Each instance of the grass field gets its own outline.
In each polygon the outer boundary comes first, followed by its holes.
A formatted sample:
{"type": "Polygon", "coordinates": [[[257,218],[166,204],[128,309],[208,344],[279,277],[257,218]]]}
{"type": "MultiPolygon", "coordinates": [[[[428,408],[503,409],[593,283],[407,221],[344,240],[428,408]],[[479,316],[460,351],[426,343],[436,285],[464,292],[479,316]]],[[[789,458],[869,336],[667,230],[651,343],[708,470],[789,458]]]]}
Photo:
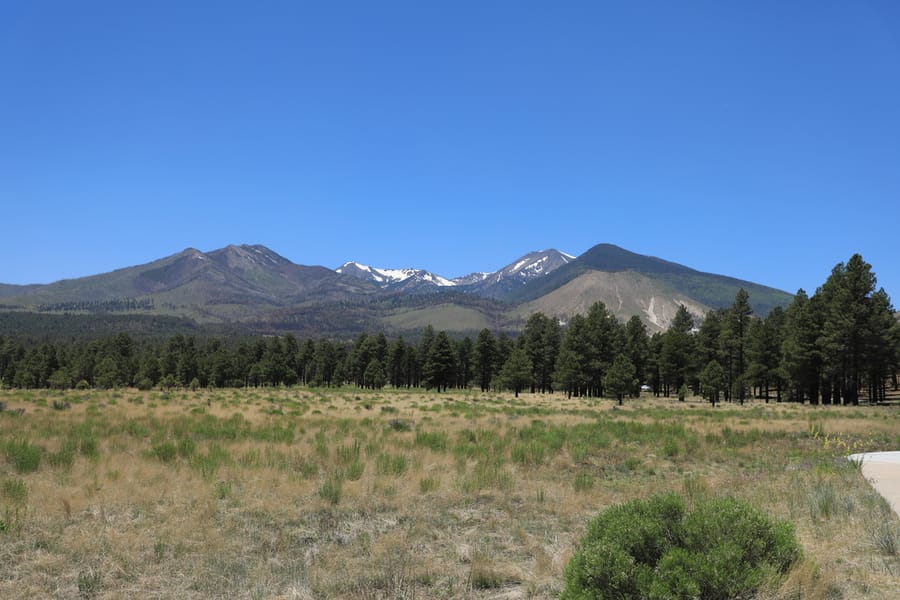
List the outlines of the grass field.
{"type": "Polygon", "coordinates": [[[851,452],[900,449],[900,411],[895,407],[818,407],[755,403],[711,409],[705,403],[643,398],[618,409],[611,400],[568,399],[564,397],[450,392],[275,389],[256,390],[63,392],[0,391],[0,423],[0,598],[555,598],[562,588],[563,570],[589,520],[606,506],[670,489],[692,498],[721,494],[740,496],[773,517],[793,522],[806,555],[784,582],[763,591],[760,598],[900,598],[900,522],[852,464],[840,458],[851,452]]]}

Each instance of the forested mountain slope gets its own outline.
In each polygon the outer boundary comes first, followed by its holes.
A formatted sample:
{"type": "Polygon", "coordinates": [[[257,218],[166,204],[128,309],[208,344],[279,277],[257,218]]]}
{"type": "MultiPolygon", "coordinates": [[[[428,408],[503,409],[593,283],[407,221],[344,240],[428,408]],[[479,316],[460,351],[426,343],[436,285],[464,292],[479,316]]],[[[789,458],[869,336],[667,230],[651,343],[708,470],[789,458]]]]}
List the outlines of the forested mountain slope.
{"type": "MultiPolygon", "coordinates": [[[[450,280],[423,269],[376,269],[357,263],[347,263],[338,270],[297,264],[261,245],[233,245],[206,253],[192,248],[158,260],[106,273],[42,285],[0,285],[0,311],[15,312],[91,315],[120,314],[185,317],[200,325],[251,332],[292,331],[306,335],[351,336],[363,329],[400,333],[417,330],[426,322],[459,333],[485,328],[519,331],[528,315],[538,311],[565,321],[600,300],[622,321],[636,314],[654,331],[666,329],[681,304],[698,318],[710,309],[728,305],[741,287],[749,292],[753,312],[765,316],[773,306],[787,306],[791,295],[765,286],[720,275],[705,273],[654,257],[640,255],[609,244],[599,244],[577,258],[554,249],[528,253],[493,273],[478,273],[450,280]]],[[[10,323],[20,324],[28,320],[14,319],[10,323]]]]}

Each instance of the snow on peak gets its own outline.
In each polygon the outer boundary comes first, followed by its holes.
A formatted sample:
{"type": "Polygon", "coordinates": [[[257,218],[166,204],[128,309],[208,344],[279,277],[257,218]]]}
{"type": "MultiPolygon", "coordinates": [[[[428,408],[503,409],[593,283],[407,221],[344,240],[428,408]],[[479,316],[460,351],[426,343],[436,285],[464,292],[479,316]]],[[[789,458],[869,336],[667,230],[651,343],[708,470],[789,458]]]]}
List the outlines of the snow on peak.
{"type": "Polygon", "coordinates": [[[576,257],[552,249],[529,253],[501,270],[493,272],[477,272],[452,279],[446,278],[429,271],[411,268],[395,269],[370,267],[354,261],[350,261],[337,268],[336,272],[350,275],[373,282],[382,287],[422,285],[441,287],[463,286],[461,287],[490,285],[489,280],[496,283],[507,278],[522,282],[544,275],[569,262],[576,257]]]}
{"type": "Polygon", "coordinates": [[[372,267],[352,261],[348,261],[334,271],[339,273],[353,275],[364,279],[368,279],[380,285],[387,286],[391,285],[404,284],[408,282],[421,282],[441,287],[455,286],[455,282],[430,272],[414,268],[394,269],[372,267]]]}

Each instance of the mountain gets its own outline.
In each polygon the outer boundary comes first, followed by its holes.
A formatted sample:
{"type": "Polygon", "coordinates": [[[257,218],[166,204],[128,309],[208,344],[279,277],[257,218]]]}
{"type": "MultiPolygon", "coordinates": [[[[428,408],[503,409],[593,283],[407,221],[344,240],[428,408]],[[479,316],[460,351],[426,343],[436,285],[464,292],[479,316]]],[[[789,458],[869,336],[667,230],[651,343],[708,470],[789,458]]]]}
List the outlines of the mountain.
{"type": "Polygon", "coordinates": [[[600,300],[622,320],[639,314],[652,332],[666,329],[681,303],[700,318],[709,309],[730,305],[741,286],[749,292],[751,306],[760,316],[791,301],[789,293],[730,277],[702,272],[654,257],[637,254],[609,244],[599,244],[577,258],[553,249],[528,253],[499,270],[449,279],[423,269],[382,269],[351,261],[334,270],[319,266],[300,266],[261,245],[233,245],[207,252],[191,248],[159,260],[106,273],[44,285],[0,285],[0,332],[54,331],[60,322],[71,322],[79,331],[104,330],[103,319],[114,313],[129,317],[115,321],[130,331],[150,332],[175,326],[176,321],[153,321],[161,317],[182,319],[219,332],[281,333],[289,331],[310,336],[327,335],[349,337],[364,331],[382,330],[390,334],[421,331],[425,324],[459,333],[476,333],[482,328],[512,331],[520,329],[529,315],[537,311],[564,321],[600,300]]]}
{"type": "Polygon", "coordinates": [[[726,276],[702,272],[655,257],[637,254],[610,244],[599,244],[545,277],[533,281],[506,298],[510,302],[521,306],[519,313],[539,311],[564,317],[583,312],[594,301],[603,301],[618,317],[625,319],[636,313],[654,330],[667,328],[679,304],[683,304],[696,316],[701,317],[710,309],[730,306],[741,287],[750,294],[750,303],[756,314],[765,315],[776,306],[786,306],[793,298],[790,294],[770,287],[726,276]]]}
{"type": "Polygon", "coordinates": [[[388,269],[376,268],[351,261],[339,266],[335,271],[340,274],[351,276],[368,282],[384,290],[412,292],[434,291],[439,288],[451,287],[456,286],[456,282],[425,270],[409,268],[399,269],[388,269]]]}
{"type": "Polygon", "coordinates": [[[537,280],[546,276],[574,260],[573,256],[553,249],[528,253],[499,270],[492,273],[477,273],[455,280],[460,285],[465,285],[465,292],[497,299],[504,300],[509,298],[529,282],[537,280]]]}
{"type": "Polygon", "coordinates": [[[266,308],[316,301],[338,301],[372,294],[375,290],[359,280],[341,275],[327,268],[297,265],[265,247],[257,245],[232,246],[207,253],[190,248],[176,254],[145,264],[97,275],[36,286],[28,286],[23,295],[3,298],[7,305],[35,308],[40,311],[69,310],[99,310],[117,306],[116,302],[128,299],[128,304],[158,312],[184,314],[205,320],[238,318],[258,313],[266,308]]]}
{"type": "Polygon", "coordinates": [[[528,282],[539,278],[572,261],[575,257],[553,249],[528,253],[499,270],[491,273],[478,272],[453,279],[449,279],[422,269],[395,269],[375,268],[352,261],[345,263],[335,270],[339,273],[352,276],[371,283],[384,290],[414,292],[426,292],[437,291],[441,288],[457,288],[458,291],[495,299],[503,300],[528,282]]]}

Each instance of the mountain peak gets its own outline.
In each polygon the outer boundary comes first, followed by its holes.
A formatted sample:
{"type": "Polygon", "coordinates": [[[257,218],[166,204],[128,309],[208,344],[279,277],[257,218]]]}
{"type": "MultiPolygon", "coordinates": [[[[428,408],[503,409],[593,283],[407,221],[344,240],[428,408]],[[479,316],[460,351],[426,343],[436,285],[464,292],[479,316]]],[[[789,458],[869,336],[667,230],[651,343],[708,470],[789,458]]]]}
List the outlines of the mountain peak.
{"type": "Polygon", "coordinates": [[[229,245],[224,248],[207,253],[209,257],[232,267],[243,268],[263,268],[280,267],[292,264],[290,261],[263,245],[254,245],[242,244],[240,245],[229,245]]]}
{"type": "Polygon", "coordinates": [[[348,261],[336,269],[337,273],[348,275],[373,283],[379,287],[386,289],[409,291],[413,289],[423,288],[428,289],[455,286],[455,282],[426,270],[412,268],[392,269],[371,267],[354,261],[348,261]]]}

